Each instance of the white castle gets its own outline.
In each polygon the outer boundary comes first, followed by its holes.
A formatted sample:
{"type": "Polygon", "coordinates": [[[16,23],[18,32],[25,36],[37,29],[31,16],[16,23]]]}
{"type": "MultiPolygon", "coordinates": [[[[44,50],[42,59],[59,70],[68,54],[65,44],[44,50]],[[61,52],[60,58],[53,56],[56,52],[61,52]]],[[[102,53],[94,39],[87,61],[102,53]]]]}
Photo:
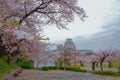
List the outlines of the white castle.
{"type": "Polygon", "coordinates": [[[57,46],[57,50],[61,50],[62,49],[66,50],[70,49],[75,51],[80,54],[86,54],[90,52],[94,52],[91,50],[77,50],[75,45],[73,41],[71,40],[73,39],[68,38],[68,40],[67,38],[63,46],[62,44],[61,44],[57,46]]]}

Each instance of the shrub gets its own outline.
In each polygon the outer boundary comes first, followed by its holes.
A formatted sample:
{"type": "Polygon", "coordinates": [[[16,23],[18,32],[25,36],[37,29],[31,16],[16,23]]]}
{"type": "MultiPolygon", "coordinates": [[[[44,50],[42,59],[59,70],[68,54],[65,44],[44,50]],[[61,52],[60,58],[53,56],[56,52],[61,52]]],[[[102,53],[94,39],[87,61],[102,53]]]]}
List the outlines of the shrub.
{"type": "Polygon", "coordinates": [[[64,70],[64,67],[60,66],[62,67],[59,67],[59,70],[64,70]]]}
{"type": "Polygon", "coordinates": [[[87,72],[87,70],[85,69],[80,69],[80,72],[87,72]]]}
{"type": "Polygon", "coordinates": [[[66,70],[70,71],[81,72],[87,72],[87,70],[85,69],[81,69],[80,67],[76,67],[70,66],[65,68],[67,69],[66,70]]]}
{"type": "MultiPolygon", "coordinates": [[[[66,67],[65,68],[65,70],[78,72],[87,72],[87,70],[86,69],[82,69],[79,67],[68,66],[66,67]]],[[[57,70],[57,66],[45,66],[43,67],[42,68],[43,71],[53,70],[57,70]]],[[[64,70],[64,68],[64,67],[59,67],[59,70],[64,70]]]]}
{"type": "Polygon", "coordinates": [[[48,66],[49,68],[49,70],[56,70],[57,68],[57,66],[48,66]]]}
{"type": "Polygon", "coordinates": [[[70,66],[66,67],[66,70],[73,71],[75,71],[75,68],[74,68],[70,66]]]}
{"type": "Polygon", "coordinates": [[[91,72],[94,74],[101,74],[101,71],[99,70],[95,70],[91,72]]]}
{"type": "Polygon", "coordinates": [[[80,68],[69,66],[71,67],[66,67],[66,70],[78,72],[80,72],[80,68]]]}
{"type": "Polygon", "coordinates": [[[119,73],[117,72],[112,71],[110,70],[106,70],[108,71],[103,71],[102,74],[107,75],[117,75],[119,73]]]}
{"type": "Polygon", "coordinates": [[[102,71],[98,70],[93,71],[91,72],[95,74],[108,75],[113,75],[114,76],[118,74],[118,72],[116,72],[109,70],[102,71]]]}
{"type": "Polygon", "coordinates": [[[26,69],[32,69],[32,64],[25,62],[19,62],[18,64],[21,68],[26,69]]]}
{"type": "Polygon", "coordinates": [[[43,71],[48,71],[49,69],[49,67],[45,66],[43,67],[42,68],[43,71]]]}

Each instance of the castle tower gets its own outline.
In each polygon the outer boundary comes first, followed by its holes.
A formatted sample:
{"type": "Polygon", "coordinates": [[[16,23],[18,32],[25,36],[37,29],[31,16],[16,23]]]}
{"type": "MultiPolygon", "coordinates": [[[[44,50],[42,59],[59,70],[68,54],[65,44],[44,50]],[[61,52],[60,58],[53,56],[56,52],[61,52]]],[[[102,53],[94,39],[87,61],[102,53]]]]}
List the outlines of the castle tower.
{"type": "Polygon", "coordinates": [[[64,45],[64,49],[66,50],[71,49],[69,50],[74,50],[75,52],[76,48],[74,42],[73,43],[72,39],[67,39],[64,45]]]}

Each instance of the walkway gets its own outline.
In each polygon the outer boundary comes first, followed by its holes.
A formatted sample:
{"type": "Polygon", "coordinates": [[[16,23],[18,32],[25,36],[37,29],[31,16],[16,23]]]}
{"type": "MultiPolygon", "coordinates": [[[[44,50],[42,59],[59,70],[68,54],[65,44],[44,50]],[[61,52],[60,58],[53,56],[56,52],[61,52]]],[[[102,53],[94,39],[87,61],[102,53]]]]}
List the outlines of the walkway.
{"type": "Polygon", "coordinates": [[[102,76],[96,75],[89,73],[81,73],[77,72],[63,71],[45,71],[31,70],[24,70],[18,77],[14,78],[10,75],[8,75],[12,77],[13,78],[7,80],[120,80],[120,77],[116,77],[102,76]]]}

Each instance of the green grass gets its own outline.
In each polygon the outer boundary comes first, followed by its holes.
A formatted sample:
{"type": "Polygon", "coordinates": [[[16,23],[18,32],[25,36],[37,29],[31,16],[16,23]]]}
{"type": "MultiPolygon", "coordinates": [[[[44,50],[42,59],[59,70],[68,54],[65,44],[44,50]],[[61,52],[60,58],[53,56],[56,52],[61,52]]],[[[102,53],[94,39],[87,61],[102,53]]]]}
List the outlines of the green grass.
{"type": "Polygon", "coordinates": [[[0,77],[4,76],[5,74],[10,72],[11,71],[9,65],[2,59],[0,59],[0,77]]]}
{"type": "Polygon", "coordinates": [[[11,63],[12,64],[7,64],[6,61],[6,57],[0,57],[0,78],[1,78],[12,71],[13,70],[19,67],[17,65],[15,62],[17,60],[14,58],[11,63]]]}

